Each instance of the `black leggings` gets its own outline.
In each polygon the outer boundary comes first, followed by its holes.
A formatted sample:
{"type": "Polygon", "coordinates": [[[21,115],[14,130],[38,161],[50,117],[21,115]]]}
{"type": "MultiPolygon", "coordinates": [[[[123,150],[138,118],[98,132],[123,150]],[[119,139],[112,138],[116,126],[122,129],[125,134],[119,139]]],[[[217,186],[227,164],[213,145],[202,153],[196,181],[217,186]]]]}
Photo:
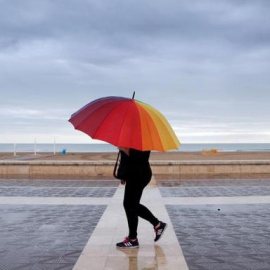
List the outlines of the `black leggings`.
{"type": "Polygon", "coordinates": [[[130,179],[126,182],[124,198],[124,202],[123,203],[127,218],[129,229],[129,238],[134,240],[137,236],[138,218],[139,217],[140,217],[148,221],[154,226],[158,225],[159,221],[151,212],[150,210],[140,203],[140,200],[144,189],[150,181],[151,179],[130,179]]]}

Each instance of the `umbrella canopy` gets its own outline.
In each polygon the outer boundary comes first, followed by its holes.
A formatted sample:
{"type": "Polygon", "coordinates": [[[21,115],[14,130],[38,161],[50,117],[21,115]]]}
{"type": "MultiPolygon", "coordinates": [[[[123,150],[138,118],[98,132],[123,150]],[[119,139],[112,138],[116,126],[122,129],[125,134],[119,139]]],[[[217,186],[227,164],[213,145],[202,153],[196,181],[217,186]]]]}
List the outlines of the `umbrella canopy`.
{"type": "Polygon", "coordinates": [[[169,123],[161,113],[151,106],[140,101],[134,99],[122,97],[117,97],[111,96],[98,99],[91,102],[73,114],[69,120],[77,130],[79,130],[87,134],[92,138],[102,140],[118,147],[123,147],[132,148],[143,151],[149,150],[166,151],[170,149],[178,149],[180,143],[169,123]]]}

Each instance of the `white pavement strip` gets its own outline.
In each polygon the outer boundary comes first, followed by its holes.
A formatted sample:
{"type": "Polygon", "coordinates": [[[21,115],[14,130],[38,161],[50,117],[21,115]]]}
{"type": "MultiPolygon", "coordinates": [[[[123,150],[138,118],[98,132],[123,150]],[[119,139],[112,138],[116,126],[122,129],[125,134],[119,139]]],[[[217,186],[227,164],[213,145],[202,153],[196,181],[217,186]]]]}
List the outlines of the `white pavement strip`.
{"type": "Polygon", "coordinates": [[[270,203],[270,196],[240,196],[238,197],[181,197],[183,198],[175,197],[167,197],[169,198],[163,197],[162,199],[164,204],[167,205],[205,205],[226,204],[265,204],[270,203]]]}
{"type": "Polygon", "coordinates": [[[124,187],[119,187],[99,222],[73,269],[74,270],[122,270],[131,269],[135,270],[144,269],[155,269],[164,270],[179,269],[184,270],[188,268],[171,223],[163,202],[158,187],[146,188],[143,195],[142,203],[146,205],[159,219],[169,223],[163,238],[158,243],[154,244],[154,231],[152,225],[141,219],[139,221],[138,236],[140,247],[136,249],[121,250],[116,248],[115,244],[123,240],[128,234],[128,230],[127,223],[122,203],[124,192],[124,187]]]}
{"type": "MultiPolygon", "coordinates": [[[[113,201],[115,201],[116,193],[114,198],[103,198],[77,197],[12,197],[14,196],[6,197],[0,197],[0,204],[8,204],[12,205],[19,204],[34,205],[32,204],[41,205],[59,205],[57,204],[66,205],[105,205],[109,204],[113,201]]],[[[159,199],[163,204],[168,205],[203,205],[207,204],[211,205],[218,204],[263,204],[270,203],[270,196],[239,196],[235,197],[160,197],[159,199]]],[[[145,190],[144,197],[148,196],[150,193],[149,188],[145,190]]],[[[119,205],[119,207],[122,206],[122,200],[119,205]]],[[[153,202],[150,201],[148,204],[150,203],[150,207],[153,202]]]]}
{"type": "Polygon", "coordinates": [[[17,204],[34,205],[32,204],[39,205],[60,205],[58,204],[65,205],[106,205],[110,203],[112,199],[113,198],[93,198],[85,197],[81,198],[77,197],[0,197],[0,204],[10,204],[12,205],[17,204]]]}

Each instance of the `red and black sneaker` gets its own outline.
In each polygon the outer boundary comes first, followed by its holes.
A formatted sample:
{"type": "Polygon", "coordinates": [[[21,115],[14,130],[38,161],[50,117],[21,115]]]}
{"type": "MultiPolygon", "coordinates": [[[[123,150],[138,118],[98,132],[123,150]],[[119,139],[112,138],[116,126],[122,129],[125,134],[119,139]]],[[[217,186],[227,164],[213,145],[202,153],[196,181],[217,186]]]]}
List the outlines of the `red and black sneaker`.
{"type": "Polygon", "coordinates": [[[137,248],[139,247],[139,243],[137,238],[135,241],[131,241],[128,237],[124,237],[126,238],[121,242],[120,242],[115,245],[119,248],[137,248]]]}
{"type": "Polygon", "coordinates": [[[155,237],[154,241],[157,242],[162,236],[167,226],[167,224],[160,221],[160,225],[157,229],[155,228],[154,227],[156,237],[155,237]]]}

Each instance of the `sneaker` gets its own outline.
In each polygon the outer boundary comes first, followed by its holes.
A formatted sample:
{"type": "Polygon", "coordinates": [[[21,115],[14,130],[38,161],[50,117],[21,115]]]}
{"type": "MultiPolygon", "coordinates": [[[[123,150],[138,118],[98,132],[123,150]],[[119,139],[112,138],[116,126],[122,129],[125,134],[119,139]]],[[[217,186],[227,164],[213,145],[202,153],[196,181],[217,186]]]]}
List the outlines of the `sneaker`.
{"type": "Polygon", "coordinates": [[[160,226],[156,229],[154,228],[156,236],[154,240],[156,242],[161,238],[167,226],[167,224],[160,221],[160,226]]]}
{"type": "Polygon", "coordinates": [[[137,239],[135,240],[137,241],[132,241],[127,237],[122,241],[124,242],[120,242],[115,245],[119,248],[137,248],[139,247],[139,243],[137,239]]]}

